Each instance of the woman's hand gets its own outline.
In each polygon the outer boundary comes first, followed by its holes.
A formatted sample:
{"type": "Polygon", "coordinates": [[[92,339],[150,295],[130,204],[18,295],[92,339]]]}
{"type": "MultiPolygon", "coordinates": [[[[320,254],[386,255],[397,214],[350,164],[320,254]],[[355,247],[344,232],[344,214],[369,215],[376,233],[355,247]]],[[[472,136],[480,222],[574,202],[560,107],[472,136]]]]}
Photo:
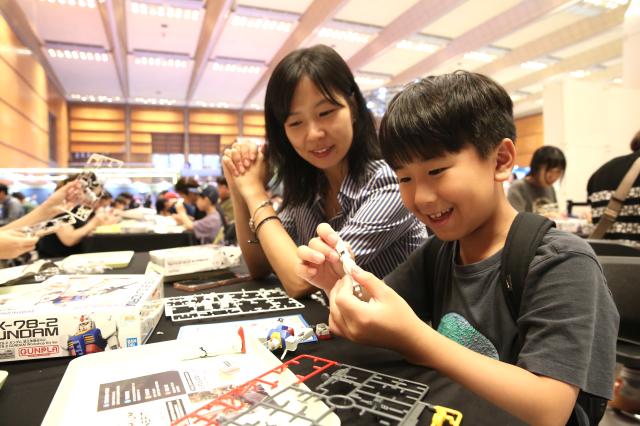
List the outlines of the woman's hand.
{"type": "Polygon", "coordinates": [[[247,200],[257,193],[260,197],[264,193],[268,174],[268,165],[263,153],[254,143],[242,142],[235,142],[231,148],[226,149],[222,160],[226,178],[231,190],[238,190],[244,199],[247,200]]]}
{"type": "Polygon", "coordinates": [[[295,267],[295,271],[298,276],[313,285],[325,291],[328,295],[336,283],[344,274],[343,268],[337,252],[335,246],[338,240],[338,236],[328,223],[323,223],[318,225],[317,232],[318,236],[309,241],[308,245],[299,246],[297,250],[297,255],[300,261],[295,267]]]}
{"type": "Polygon", "coordinates": [[[62,212],[70,210],[77,205],[82,203],[84,196],[81,184],[79,180],[75,180],[68,183],[57,190],[42,203],[42,207],[46,209],[48,216],[54,216],[62,212]]]}

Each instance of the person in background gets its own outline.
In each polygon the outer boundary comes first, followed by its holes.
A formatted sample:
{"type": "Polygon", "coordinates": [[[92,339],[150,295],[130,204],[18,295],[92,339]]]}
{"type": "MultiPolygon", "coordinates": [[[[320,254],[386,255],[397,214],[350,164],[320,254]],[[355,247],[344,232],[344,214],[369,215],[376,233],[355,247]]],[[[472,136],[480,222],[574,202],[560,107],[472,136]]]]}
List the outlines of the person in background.
{"type": "Polygon", "coordinates": [[[113,200],[113,196],[112,195],[109,191],[105,190],[104,190],[96,207],[97,208],[110,208],[112,204],[113,200]]]}
{"type": "Polygon", "coordinates": [[[379,146],[372,116],[349,67],[336,51],[327,46],[320,45],[291,52],[276,67],[268,83],[265,99],[265,117],[268,148],[266,155],[253,142],[238,141],[223,153],[223,168],[232,195],[236,224],[237,238],[250,273],[255,279],[275,272],[287,293],[294,298],[316,291],[314,287],[295,274],[297,245],[305,243],[314,236],[319,223],[328,221],[351,248],[359,265],[377,274],[384,275],[392,270],[426,239],[426,228],[403,206],[397,181],[390,167],[380,159],[379,146]],[[279,211],[274,210],[266,187],[268,165],[277,172],[276,183],[283,182],[283,201],[279,211]]]}
{"type": "Polygon", "coordinates": [[[215,187],[210,184],[200,189],[196,202],[198,209],[206,213],[206,216],[201,219],[196,220],[192,220],[187,213],[184,203],[180,202],[175,204],[176,213],[173,216],[177,223],[185,227],[185,229],[194,231],[196,238],[204,244],[213,242],[217,235],[224,225],[224,219],[217,209],[218,193],[215,187]]]}
{"type": "Polygon", "coordinates": [[[544,146],[537,149],[534,153],[531,162],[529,174],[523,179],[514,181],[508,189],[508,199],[512,206],[519,212],[531,212],[551,217],[559,217],[560,213],[555,190],[552,185],[564,175],[566,168],[566,160],[564,154],[559,148],[552,146],[544,146]]]}
{"type": "Polygon", "coordinates": [[[184,206],[188,215],[197,220],[203,218],[207,213],[200,211],[197,207],[198,194],[200,186],[194,177],[184,177],[179,178],[174,187],[175,191],[184,201],[184,206]]]}
{"type": "Polygon", "coordinates": [[[25,227],[31,226],[50,219],[59,214],[64,210],[72,208],[80,202],[82,196],[79,182],[73,181],[65,185],[52,194],[50,197],[32,211],[18,219],[4,226],[0,227],[0,259],[12,259],[30,251],[35,249],[39,236],[37,235],[29,235],[25,233],[25,227]]]}
{"type": "Polygon", "coordinates": [[[126,210],[137,208],[140,206],[139,204],[132,194],[128,192],[123,192],[119,194],[117,198],[123,199],[126,200],[126,204],[124,208],[126,210]]]}
{"type": "MultiPolygon", "coordinates": [[[[37,250],[40,258],[52,258],[63,257],[80,252],[80,243],[83,238],[91,234],[97,227],[110,221],[110,213],[101,210],[94,211],[87,221],[83,221],[76,218],[76,222],[72,225],[68,224],[62,226],[54,233],[42,237],[35,246],[37,250]]],[[[59,183],[58,188],[62,187],[68,183],[76,180],[77,175],[72,175],[59,183]]]]}
{"type": "Polygon", "coordinates": [[[33,210],[37,205],[30,198],[26,197],[23,193],[18,191],[11,194],[13,197],[20,201],[21,204],[24,210],[24,213],[27,214],[33,210]]]}
{"type": "Polygon", "coordinates": [[[8,186],[4,184],[0,184],[0,205],[2,213],[0,219],[0,225],[4,225],[13,221],[23,216],[25,213],[24,209],[20,201],[16,198],[9,195],[9,190],[8,186]]]}
{"type": "Polygon", "coordinates": [[[123,211],[121,210],[126,210],[128,205],[129,205],[129,200],[121,195],[119,195],[113,200],[112,205],[113,210],[118,210],[123,211]]]}
{"type": "Polygon", "coordinates": [[[223,176],[219,176],[216,180],[219,197],[219,205],[224,213],[225,219],[228,224],[234,223],[234,213],[232,201],[230,197],[230,193],[227,181],[223,176]]]}
{"type": "MultiPolygon", "coordinates": [[[[604,164],[592,174],[587,185],[588,200],[590,204],[593,224],[597,224],[616,189],[631,166],[640,155],[640,130],[631,139],[630,146],[632,153],[614,158],[604,164]]],[[[604,239],[623,240],[640,246],[640,176],[635,180],[619,214],[613,224],[604,235],[604,239]]]]}
{"type": "Polygon", "coordinates": [[[159,195],[156,201],[155,207],[158,215],[165,216],[171,216],[176,213],[175,205],[178,200],[178,196],[176,193],[169,191],[162,191],[159,195]]]}

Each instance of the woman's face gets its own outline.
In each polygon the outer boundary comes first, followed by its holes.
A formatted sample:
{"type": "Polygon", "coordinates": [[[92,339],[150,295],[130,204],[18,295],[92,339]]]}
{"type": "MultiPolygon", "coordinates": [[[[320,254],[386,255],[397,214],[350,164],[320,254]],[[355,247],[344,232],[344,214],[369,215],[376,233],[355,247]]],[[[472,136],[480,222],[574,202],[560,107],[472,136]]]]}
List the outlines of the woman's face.
{"type": "Polygon", "coordinates": [[[315,167],[327,171],[336,168],[341,169],[346,162],[346,157],[353,141],[353,118],[347,99],[337,94],[334,98],[342,105],[335,105],[329,101],[308,77],[303,77],[299,82],[294,92],[289,113],[284,125],[286,134],[293,147],[300,156],[315,167]]]}

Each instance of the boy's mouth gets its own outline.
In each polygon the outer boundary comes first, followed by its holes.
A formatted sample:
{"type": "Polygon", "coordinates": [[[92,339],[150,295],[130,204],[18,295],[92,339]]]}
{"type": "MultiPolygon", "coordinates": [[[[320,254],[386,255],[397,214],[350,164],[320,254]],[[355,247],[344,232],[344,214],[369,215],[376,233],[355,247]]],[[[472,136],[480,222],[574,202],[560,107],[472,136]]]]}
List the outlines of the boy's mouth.
{"type": "Polygon", "coordinates": [[[449,218],[453,209],[454,208],[449,208],[433,214],[429,214],[427,215],[430,220],[435,223],[439,223],[444,221],[449,218]]]}

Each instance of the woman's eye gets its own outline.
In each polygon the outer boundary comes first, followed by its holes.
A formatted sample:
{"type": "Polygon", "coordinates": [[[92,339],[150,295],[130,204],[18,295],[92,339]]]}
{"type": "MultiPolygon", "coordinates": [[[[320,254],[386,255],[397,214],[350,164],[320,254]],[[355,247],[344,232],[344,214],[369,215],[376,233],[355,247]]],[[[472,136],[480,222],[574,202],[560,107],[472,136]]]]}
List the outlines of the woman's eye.
{"type": "Polygon", "coordinates": [[[446,170],[446,168],[436,168],[438,169],[433,169],[428,172],[429,175],[434,176],[439,174],[446,170]]]}
{"type": "Polygon", "coordinates": [[[296,127],[300,125],[301,123],[301,121],[292,121],[287,124],[288,127],[296,127]]]}
{"type": "Polygon", "coordinates": [[[319,113],[320,117],[324,117],[328,115],[329,115],[337,109],[331,109],[329,110],[323,111],[319,113]]]}

